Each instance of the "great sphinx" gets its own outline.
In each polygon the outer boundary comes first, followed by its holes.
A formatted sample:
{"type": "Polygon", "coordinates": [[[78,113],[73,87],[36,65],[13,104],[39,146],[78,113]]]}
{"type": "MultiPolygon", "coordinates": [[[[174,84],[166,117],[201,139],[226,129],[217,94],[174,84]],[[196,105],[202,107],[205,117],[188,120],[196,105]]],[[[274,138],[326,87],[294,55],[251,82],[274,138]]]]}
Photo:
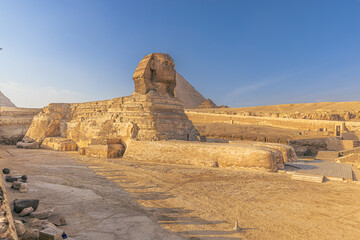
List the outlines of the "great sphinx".
{"type": "MultiPolygon", "coordinates": [[[[168,54],[160,53],[152,53],[144,57],[138,65],[133,76],[133,80],[135,84],[135,92],[130,96],[101,101],[71,104],[51,104],[43,109],[34,119],[22,142],[18,144],[20,146],[31,142],[35,142],[42,147],[58,150],[69,150],[80,149],[81,153],[92,152],[100,152],[94,145],[115,145],[112,147],[121,148],[115,144],[119,144],[125,148],[129,140],[149,140],[153,141],[174,139],[181,140],[197,140],[199,134],[184,112],[181,101],[174,97],[174,89],[176,85],[176,74],[174,61],[168,54]]],[[[113,156],[107,152],[99,155],[113,156]]],[[[117,152],[114,156],[119,156],[117,152]]]]}
{"type": "Polygon", "coordinates": [[[211,167],[252,168],[268,171],[275,171],[279,168],[284,168],[285,162],[296,161],[296,155],[292,147],[281,145],[273,145],[269,144],[259,145],[244,143],[223,144],[203,142],[204,138],[200,137],[198,132],[186,115],[181,101],[174,97],[174,89],[176,85],[176,75],[174,62],[168,54],[154,53],[144,57],[136,69],[133,78],[135,85],[135,91],[131,96],[117,98],[109,100],[74,104],[51,104],[43,109],[34,119],[22,142],[18,143],[19,148],[30,146],[67,151],[78,150],[79,154],[94,157],[120,157],[124,155],[124,159],[153,162],[186,164],[211,167]],[[195,142],[198,138],[202,142],[195,142]]]}

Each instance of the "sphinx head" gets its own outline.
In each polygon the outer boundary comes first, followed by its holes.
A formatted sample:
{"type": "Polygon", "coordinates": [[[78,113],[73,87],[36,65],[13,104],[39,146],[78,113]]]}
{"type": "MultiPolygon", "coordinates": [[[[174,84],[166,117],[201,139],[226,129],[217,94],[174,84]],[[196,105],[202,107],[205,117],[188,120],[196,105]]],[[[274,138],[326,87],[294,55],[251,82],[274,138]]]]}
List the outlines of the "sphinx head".
{"type": "Polygon", "coordinates": [[[144,57],[139,64],[134,73],[133,78],[135,85],[135,92],[143,94],[147,94],[150,90],[155,91],[162,95],[167,96],[174,97],[174,90],[176,86],[176,76],[175,65],[173,60],[168,54],[160,53],[153,53],[144,57]]]}

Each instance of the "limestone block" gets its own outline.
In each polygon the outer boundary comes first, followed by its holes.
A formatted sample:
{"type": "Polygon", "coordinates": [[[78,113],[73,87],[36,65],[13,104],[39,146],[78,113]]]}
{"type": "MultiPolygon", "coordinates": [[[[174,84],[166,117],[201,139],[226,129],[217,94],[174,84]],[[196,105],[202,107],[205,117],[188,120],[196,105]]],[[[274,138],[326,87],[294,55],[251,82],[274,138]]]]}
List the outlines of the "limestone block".
{"type": "Polygon", "coordinates": [[[65,138],[57,137],[48,137],[43,140],[41,145],[40,147],[44,149],[50,149],[58,151],[75,151],[77,150],[77,146],[74,140],[65,138]]]}
{"type": "Polygon", "coordinates": [[[121,144],[110,144],[108,145],[90,145],[86,148],[85,153],[86,156],[90,157],[109,158],[117,158],[122,156],[123,155],[125,151],[125,147],[121,144]]]}
{"type": "Polygon", "coordinates": [[[56,228],[50,227],[49,227],[45,229],[41,231],[40,230],[39,239],[40,240],[61,240],[63,239],[62,236],[63,231],[60,230],[56,228]]]}

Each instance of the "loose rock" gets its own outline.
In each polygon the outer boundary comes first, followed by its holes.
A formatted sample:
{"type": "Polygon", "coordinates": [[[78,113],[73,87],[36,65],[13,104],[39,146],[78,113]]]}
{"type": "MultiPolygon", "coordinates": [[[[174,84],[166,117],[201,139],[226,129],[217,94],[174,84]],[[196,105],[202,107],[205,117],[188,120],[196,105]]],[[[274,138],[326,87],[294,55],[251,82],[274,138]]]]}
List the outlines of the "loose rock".
{"type": "Polygon", "coordinates": [[[14,190],[19,190],[21,185],[21,182],[15,181],[14,180],[12,187],[14,190]]]}
{"type": "Polygon", "coordinates": [[[2,172],[5,174],[10,174],[10,169],[8,168],[3,168],[2,172]]]}
{"type": "Polygon", "coordinates": [[[26,216],[33,212],[35,210],[31,207],[27,207],[29,208],[25,208],[20,212],[19,216],[22,217],[26,216]]]}
{"type": "Polygon", "coordinates": [[[26,225],[27,228],[30,228],[42,230],[43,229],[43,225],[42,221],[36,218],[30,218],[28,221],[28,223],[26,225]]]}
{"type": "Polygon", "coordinates": [[[62,214],[57,213],[56,214],[52,214],[48,219],[49,221],[57,226],[67,225],[65,224],[67,224],[65,219],[64,216],[60,215],[62,214]]]}
{"type": "Polygon", "coordinates": [[[38,208],[39,202],[39,200],[35,199],[15,199],[14,202],[14,210],[16,213],[20,213],[24,208],[31,207],[35,210],[34,211],[38,208]]]}
{"type": "Polygon", "coordinates": [[[49,227],[58,228],[56,226],[47,220],[43,220],[42,223],[42,228],[45,229],[49,227]]]}
{"type": "Polygon", "coordinates": [[[21,183],[19,190],[19,192],[24,193],[28,192],[28,188],[27,183],[21,183]]]}
{"type": "Polygon", "coordinates": [[[22,221],[18,220],[14,220],[16,230],[18,237],[19,237],[23,236],[26,231],[25,225],[24,225],[22,221]]]}
{"type": "Polygon", "coordinates": [[[54,210],[45,210],[47,211],[35,212],[34,212],[30,214],[30,218],[34,218],[43,219],[49,218],[52,214],[54,210]]]}
{"type": "Polygon", "coordinates": [[[11,176],[7,176],[5,179],[6,182],[13,182],[18,180],[18,178],[16,177],[11,176]]]}
{"type": "Polygon", "coordinates": [[[39,238],[39,231],[38,229],[34,229],[28,228],[24,235],[23,234],[22,240],[38,240],[39,238]]]}

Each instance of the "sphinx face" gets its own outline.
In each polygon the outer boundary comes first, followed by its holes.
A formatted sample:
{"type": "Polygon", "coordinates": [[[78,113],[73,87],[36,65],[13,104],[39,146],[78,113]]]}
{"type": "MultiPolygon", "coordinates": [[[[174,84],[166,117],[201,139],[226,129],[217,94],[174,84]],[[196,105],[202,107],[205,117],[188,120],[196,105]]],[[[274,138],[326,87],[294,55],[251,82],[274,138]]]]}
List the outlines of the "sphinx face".
{"type": "Polygon", "coordinates": [[[138,66],[134,73],[133,78],[135,85],[135,92],[143,94],[147,94],[151,90],[157,92],[163,96],[167,96],[174,97],[174,90],[176,86],[176,76],[175,65],[173,60],[168,54],[158,53],[153,53],[144,57],[138,66]]]}
{"type": "Polygon", "coordinates": [[[156,89],[160,94],[165,95],[174,96],[174,91],[176,84],[176,73],[175,68],[174,70],[175,65],[173,61],[170,57],[170,56],[163,54],[154,54],[154,56],[150,63],[151,75],[151,79],[152,83],[156,86],[156,89]]]}

